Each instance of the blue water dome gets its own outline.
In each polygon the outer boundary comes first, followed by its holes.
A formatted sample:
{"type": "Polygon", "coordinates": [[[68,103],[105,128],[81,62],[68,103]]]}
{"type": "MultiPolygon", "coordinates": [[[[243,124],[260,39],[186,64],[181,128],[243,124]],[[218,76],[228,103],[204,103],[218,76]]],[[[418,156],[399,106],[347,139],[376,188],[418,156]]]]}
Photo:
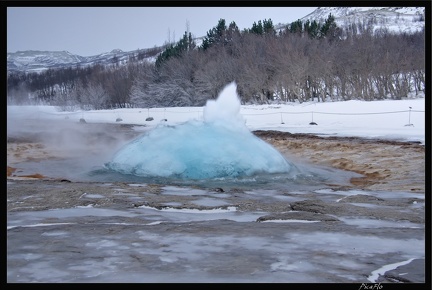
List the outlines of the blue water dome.
{"type": "Polygon", "coordinates": [[[139,176],[190,179],[212,179],[216,178],[252,176],[258,174],[288,173],[294,166],[286,160],[282,154],[269,144],[257,137],[246,128],[245,121],[240,113],[240,102],[235,81],[225,87],[216,100],[208,100],[204,109],[203,120],[192,120],[175,126],[161,125],[148,132],[122,147],[105,166],[109,169],[124,174],[129,174],[139,176]]]}

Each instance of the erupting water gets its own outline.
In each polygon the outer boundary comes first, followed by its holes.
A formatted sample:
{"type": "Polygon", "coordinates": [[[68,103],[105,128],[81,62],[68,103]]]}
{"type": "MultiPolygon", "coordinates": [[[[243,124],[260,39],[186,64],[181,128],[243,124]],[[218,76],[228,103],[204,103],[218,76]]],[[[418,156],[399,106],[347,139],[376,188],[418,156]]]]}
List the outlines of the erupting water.
{"type": "Polygon", "coordinates": [[[176,126],[161,125],[126,145],[116,153],[111,162],[105,164],[108,169],[125,174],[149,177],[160,177],[190,179],[209,179],[229,177],[241,177],[259,174],[288,173],[294,168],[274,147],[252,134],[246,126],[243,118],[240,114],[240,101],[236,91],[236,85],[234,81],[226,86],[216,100],[209,100],[204,108],[204,120],[192,120],[176,126]]]}

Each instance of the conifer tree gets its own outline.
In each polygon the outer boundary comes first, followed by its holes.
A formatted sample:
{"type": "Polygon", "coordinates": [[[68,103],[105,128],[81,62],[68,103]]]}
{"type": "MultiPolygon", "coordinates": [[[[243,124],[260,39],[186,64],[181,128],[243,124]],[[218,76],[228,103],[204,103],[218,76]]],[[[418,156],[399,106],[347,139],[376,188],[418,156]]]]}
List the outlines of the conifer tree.
{"type": "Polygon", "coordinates": [[[301,20],[300,19],[294,22],[293,22],[289,25],[287,30],[291,33],[302,33],[303,31],[303,24],[301,20]]]}
{"type": "Polygon", "coordinates": [[[250,32],[258,35],[263,35],[264,31],[264,30],[261,20],[259,20],[258,23],[254,22],[251,29],[250,28],[250,32]]]}
{"type": "Polygon", "coordinates": [[[174,57],[178,57],[182,55],[183,53],[195,48],[196,46],[195,42],[193,40],[191,33],[188,34],[186,30],[183,36],[176,44],[172,44],[163,51],[157,58],[155,63],[156,67],[160,67],[161,64],[169,59],[169,58],[174,57]]]}
{"type": "Polygon", "coordinates": [[[320,37],[325,37],[330,31],[334,31],[336,27],[335,18],[335,17],[331,15],[331,12],[323,25],[320,30],[320,37]]]}
{"type": "Polygon", "coordinates": [[[203,39],[203,42],[201,46],[201,49],[206,50],[213,45],[219,43],[224,43],[226,42],[225,35],[227,27],[226,27],[224,19],[220,19],[216,27],[215,27],[211,29],[207,32],[207,36],[203,39]]]}
{"type": "Polygon", "coordinates": [[[271,19],[268,20],[264,19],[263,24],[263,30],[266,35],[276,35],[276,31],[275,31],[273,23],[271,19]]]}
{"type": "Polygon", "coordinates": [[[320,34],[320,24],[315,20],[314,19],[311,23],[309,20],[307,20],[304,26],[304,31],[308,34],[310,38],[317,38],[320,34]]]}

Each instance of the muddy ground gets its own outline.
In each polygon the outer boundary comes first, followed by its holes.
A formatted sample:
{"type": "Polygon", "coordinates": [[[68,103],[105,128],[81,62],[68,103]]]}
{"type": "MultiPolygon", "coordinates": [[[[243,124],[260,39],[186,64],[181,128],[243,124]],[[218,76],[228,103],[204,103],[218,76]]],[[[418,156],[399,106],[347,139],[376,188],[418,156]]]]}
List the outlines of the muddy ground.
{"type": "Polygon", "coordinates": [[[344,170],[360,173],[363,177],[351,179],[352,186],[357,188],[373,190],[397,190],[419,192],[425,192],[425,146],[414,142],[403,142],[352,137],[321,137],[308,134],[292,134],[287,132],[271,131],[255,131],[256,135],[271,144],[291,159],[307,160],[309,163],[329,166],[344,170]]]}
{"type": "MultiPolygon", "coordinates": [[[[397,190],[419,192],[425,192],[425,146],[414,142],[403,142],[352,137],[321,137],[309,134],[292,134],[288,132],[274,131],[255,131],[254,134],[265,141],[271,144],[291,160],[332,167],[343,170],[359,173],[362,177],[354,178],[350,181],[353,187],[372,190],[397,190]]],[[[22,174],[16,165],[24,161],[37,161],[64,157],[66,153],[61,147],[49,146],[40,141],[41,136],[28,134],[24,136],[8,136],[7,149],[7,171],[8,177],[30,177],[46,179],[51,178],[36,172],[22,174]]],[[[128,140],[139,134],[133,131],[131,126],[111,124],[103,124],[104,133],[93,134],[93,131],[86,132],[86,143],[80,146],[87,147],[86,151],[91,151],[95,142],[112,143],[115,147],[119,140],[128,140]],[[106,130],[113,130],[116,134],[120,132],[128,135],[126,139],[113,135],[109,135],[106,130]]]]}

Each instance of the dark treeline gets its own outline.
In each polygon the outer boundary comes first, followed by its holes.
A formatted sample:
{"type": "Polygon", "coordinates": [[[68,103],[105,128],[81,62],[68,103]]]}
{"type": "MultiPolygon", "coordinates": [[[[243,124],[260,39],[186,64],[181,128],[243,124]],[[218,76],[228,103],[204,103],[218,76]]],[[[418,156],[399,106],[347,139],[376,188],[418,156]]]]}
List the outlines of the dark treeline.
{"type": "Polygon", "coordinates": [[[109,66],[98,65],[82,68],[50,69],[40,73],[11,73],[8,77],[8,104],[40,103],[58,106],[65,110],[82,109],[102,109],[134,107],[204,106],[207,99],[214,99],[225,85],[232,81],[236,81],[239,95],[243,104],[252,103],[321,101],[401,99],[423,91],[425,86],[425,30],[411,34],[390,32],[384,29],[372,32],[371,26],[366,23],[353,24],[344,30],[337,27],[331,14],[324,23],[295,21],[277,33],[271,20],[257,21],[251,28],[240,31],[234,22],[227,25],[222,18],[215,27],[208,31],[201,44],[197,46],[190,33],[186,32],[178,42],[166,45],[153,63],[139,56],[122,65],[115,63],[109,66]]]}

